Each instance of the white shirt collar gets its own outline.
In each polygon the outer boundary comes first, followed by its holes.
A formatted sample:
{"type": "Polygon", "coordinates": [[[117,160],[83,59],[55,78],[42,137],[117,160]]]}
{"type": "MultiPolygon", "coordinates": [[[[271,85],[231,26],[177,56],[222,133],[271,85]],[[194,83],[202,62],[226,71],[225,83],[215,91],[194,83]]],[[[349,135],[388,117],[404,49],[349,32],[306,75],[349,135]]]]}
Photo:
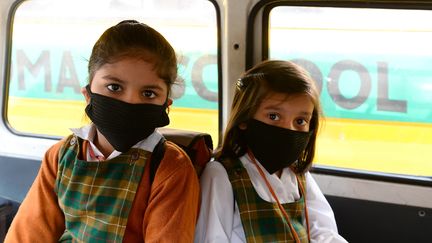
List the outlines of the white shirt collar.
{"type": "MultiPolygon", "coordinates": [[[[262,166],[260,162],[256,159],[257,164],[262,170],[273,189],[278,196],[281,203],[285,203],[294,201],[300,198],[300,193],[298,189],[297,179],[294,172],[290,168],[286,167],[282,171],[281,177],[279,178],[276,173],[271,174],[262,166]]],[[[270,192],[264,180],[261,176],[258,170],[255,165],[250,159],[247,153],[239,158],[241,162],[247,171],[253,185],[260,197],[269,202],[273,200],[270,192]]]]}
{"type": "MultiPolygon", "coordinates": [[[[70,130],[77,136],[83,139],[88,141],[92,149],[96,156],[103,156],[99,149],[95,146],[93,142],[96,131],[96,127],[92,122],[91,124],[84,126],[80,128],[71,128],[70,130]]],[[[155,147],[159,141],[163,136],[156,130],[145,139],[132,146],[132,148],[138,148],[147,151],[152,152],[155,147]]],[[[114,150],[106,159],[106,160],[115,158],[122,153],[120,151],[114,150]]],[[[91,157],[89,151],[89,147],[86,152],[87,156],[87,161],[98,161],[91,157]]]]}

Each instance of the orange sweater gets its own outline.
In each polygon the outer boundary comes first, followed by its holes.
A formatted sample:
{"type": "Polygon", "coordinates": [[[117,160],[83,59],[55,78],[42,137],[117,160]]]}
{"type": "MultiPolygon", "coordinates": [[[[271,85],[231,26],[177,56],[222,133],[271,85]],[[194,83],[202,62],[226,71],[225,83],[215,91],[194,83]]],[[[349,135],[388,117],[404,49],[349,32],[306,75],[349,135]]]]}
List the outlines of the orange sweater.
{"type": "MultiPolygon", "coordinates": [[[[152,186],[148,183],[150,174],[149,161],[145,167],[145,171],[130,212],[123,242],[193,242],[194,231],[199,205],[199,183],[194,169],[187,155],[173,143],[167,142],[166,151],[157,171],[152,186]]],[[[22,203],[12,223],[6,236],[5,243],[14,243],[57,242],[65,229],[64,215],[58,205],[58,201],[54,188],[58,166],[58,158],[59,150],[65,140],[62,140],[50,148],[45,154],[38,174],[26,197],[22,203]]],[[[87,151],[88,142],[86,140],[83,145],[83,151],[87,151]]]]}

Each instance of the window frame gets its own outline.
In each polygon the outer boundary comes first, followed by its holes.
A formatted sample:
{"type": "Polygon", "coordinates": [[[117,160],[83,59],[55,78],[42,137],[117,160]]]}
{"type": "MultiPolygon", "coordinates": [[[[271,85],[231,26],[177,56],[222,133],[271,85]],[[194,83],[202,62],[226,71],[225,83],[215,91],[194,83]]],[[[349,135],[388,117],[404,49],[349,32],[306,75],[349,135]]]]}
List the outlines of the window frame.
{"type": "MultiPolygon", "coordinates": [[[[427,2],[423,1],[414,1],[410,2],[404,1],[313,1],[297,1],[263,0],[254,5],[249,14],[247,22],[246,45],[246,70],[252,67],[258,61],[268,60],[269,56],[269,18],[271,10],[276,7],[286,6],[293,7],[326,7],[349,8],[388,9],[426,10],[432,10],[432,1],[427,2]],[[258,35],[262,38],[257,38],[258,35]]],[[[411,185],[432,187],[432,177],[397,174],[369,171],[357,169],[348,169],[323,165],[313,165],[311,172],[317,174],[352,178],[383,182],[399,183],[404,184],[411,185]]]]}
{"type": "MultiPolygon", "coordinates": [[[[44,134],[40,134],[16,130],[10,123],[8,119],[9,95],[10,81],[11,83],[12,57],[13,33],[14,18],[18,9],[22,3],[31,1],[33,0],[18,0],[13,3],[7,15],[7,20],[6,27],[7,25],[5,62],[4,68],[5,74],[3,78],[4,82],[4,86],[2,95],[3,103],[1,119],[7,130],[11,133],[20,137],[39,138],[53,140],[59,140],[63,138],[63,136],[44,134]]],[[[217,107],[218,111],[218,129],[217,127],[218,135],[218,143],[221,142],[223,121],[222,112],[223,102],[222,85],[222,60],[221,53],[222,55],[221,44],[221,11],[216,0],[201,0],[210,2],[213,6],[215,11],[217,34],[216,32],[217,64],[218,65],[217,72],[218,76],[217,80],[218,84],[218,103],[217,107]]]]}

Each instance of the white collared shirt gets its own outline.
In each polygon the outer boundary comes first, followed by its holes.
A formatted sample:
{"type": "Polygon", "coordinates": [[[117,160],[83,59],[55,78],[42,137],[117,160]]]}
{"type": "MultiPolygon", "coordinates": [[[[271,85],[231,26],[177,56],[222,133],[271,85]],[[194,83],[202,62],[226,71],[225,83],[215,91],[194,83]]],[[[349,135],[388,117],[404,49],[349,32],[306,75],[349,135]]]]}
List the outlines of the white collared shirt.
{"type": "MultiPolygon", "coordinates": [[[[87,148],[86,155],[86,160],[90,162],[97,162],[98,160],[90,155],[89,149],[92,149],[95,156],[103,156],[103,155],[93,142],[96,132],[96,127],[92,122],[91,124],[84,126],[80,128],[71,128],[70,130],[77,136],[85,140],[89,141],[90,147],[87,148]]],[[[163,136],[156,130],[145,139],[132,146],[132,148],[139,148],[147,151],[152,152],[155,147],[159,141],[163,136]]],[[[113,159],[114,158],[121,154],[121,152],[114,150],[105,160],[113,159]]]]}
{"type": "MultiPolygon", "coordinates": [[[[201,206],[198,221],[195,232],[195,243],[212,243],[221,242],[242,243],[246,242],[245,235],[241,221],[238,207],[234,200],[232,187],[225,169],[219,162],[213,161],[208,163],[200,178],[201,190],[201,206]]],[[[345,243],[346,241],[338,233],[333,211],[313,178],[309,172],[305,173],[306,183],[306,204],[308,209],[310,229],[311,242],[328,243],[345,243]]],[[[269,174],[258,162],[281,203],[289,203],[299,199],[300,195],[295,174],[288,168],[283,169],[280,179],[276,174],[269,174]]],[[[245,154],[240,159],[248,174],[255,189],[260,197],[267,202],[275,202],[258,170],[245,154]]]]}

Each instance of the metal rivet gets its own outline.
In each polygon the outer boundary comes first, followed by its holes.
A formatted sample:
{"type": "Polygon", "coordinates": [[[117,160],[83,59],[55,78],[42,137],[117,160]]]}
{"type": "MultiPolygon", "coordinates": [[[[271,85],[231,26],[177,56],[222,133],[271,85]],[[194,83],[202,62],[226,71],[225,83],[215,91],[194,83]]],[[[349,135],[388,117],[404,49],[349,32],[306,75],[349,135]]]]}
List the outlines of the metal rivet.
{"type": "Polygon", "coordinates": [[[426,216],[426,212],[422,210],[420,210],[419,212],[418,210],[418,215],[421,217],[425,217],[426,216]]]}
{"type": "Polygon", "coordinates": [[[241,169],[240,168],[236,168],[234,171],[234,173],[236,177],[240,177],[241,173],[241,169]]]}
{"type": "Polygon", "coordinates": [[[138,152],[133,152],[131,155],[131,161],[135,161],[139,159],[139,155],[140,156],[138,152]]]}

